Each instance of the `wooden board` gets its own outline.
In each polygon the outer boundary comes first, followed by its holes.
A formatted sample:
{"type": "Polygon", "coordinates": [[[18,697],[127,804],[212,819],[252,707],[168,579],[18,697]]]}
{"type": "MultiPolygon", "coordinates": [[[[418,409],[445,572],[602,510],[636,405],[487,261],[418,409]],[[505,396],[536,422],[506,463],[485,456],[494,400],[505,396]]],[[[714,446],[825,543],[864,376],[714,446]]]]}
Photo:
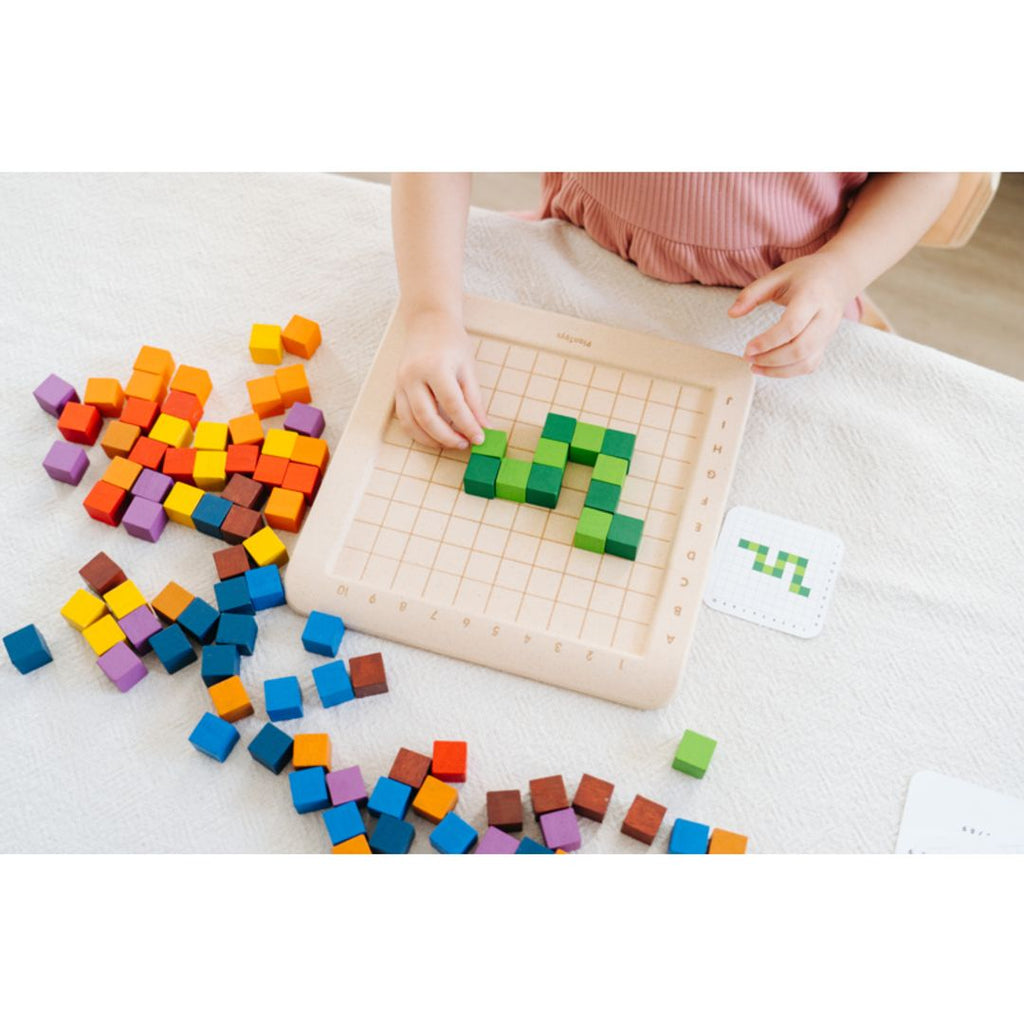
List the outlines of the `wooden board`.
{"type": "Polygon", "coordinates": [[[555,510],[466,494],[460,487],[468,453],[430,449],[408,440],[393,413],[394,379],[404,340],[392,318],[286,571],[287,601],[304,615],[313,609],[339,613],[351,628],[636,707],[662,707],[673,693],[684,666],[754,387],[754,378],[743,359],[690,345],[512,304],[466,297],[466,327],[477,345],[477,367],[491,425],[509,432],[509,456],[529,459],[550,410],[637,434],[636,453],[622,492],[620,511],[646,521],[636,562],[574,548],[571,541],[592,470],[571,463],[555,510]]]}

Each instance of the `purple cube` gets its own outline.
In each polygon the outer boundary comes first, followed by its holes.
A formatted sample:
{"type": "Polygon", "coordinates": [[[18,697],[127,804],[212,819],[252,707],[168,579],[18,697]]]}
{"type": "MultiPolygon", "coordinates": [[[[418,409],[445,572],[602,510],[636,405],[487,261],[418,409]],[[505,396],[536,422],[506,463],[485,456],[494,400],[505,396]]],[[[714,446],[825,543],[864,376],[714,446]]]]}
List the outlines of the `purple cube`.
{"type": "Polygon", "coordinates": [[[119,624],[132,647],[137,653],[142,654],[150,650],[149,638],[162,630],[163,626],[151,609],[144,604],[119,620],[119,624]]]}
{"type": "Polygon", "coordinates": [[[478,854],[514,854],[519,844],[519,840],[495,826],[490,826],[473,853],[478,854]]]}
{"type": "Polygon", "coordinates": [[[539,820],[545,843],[551,850],[561,848],[567,852],[571,852],[579,849],[581,845],[581,838],[578,824],[575,813],[571,808],[554,811],[541,815],[539,820]]]}
{"type": "Polygon", "coordinates": [[[157,503],[163,502],[174,483],[173,478],[164,474],[144,467],[131,490],[134,496],[141,497],[157,503]]]}
{"type": "Polygon", "coordinates": [[[133,497],[129,506],[122,519],[122,524],[128,533],[132,536],[152,542],[157,542],[167,523],[168,519],[163,507],[160,503],[141,497],[133,497]]]}
{"type": "Polygon", "coordinates": [[[318,438],[322,435],[325,425],[323,413],[318,409],[308,404],[296,402],[289,411],[284,421],[284,429],[291,430],[303,435],[318,438]]]}
{"type": "Polygon", "coordinates": [[[81,480],[89,466],[89,461],[85,451],[79,447],[61,440],[56,440],[53,444],[43,462],[43,466],[46,471],[53,479],[73,485],[77,485],[81,480]]]}
{"type": "Polygon", "coordinates": [[[365,804],[369,796],[359,767],[354,766],[349,768],[333,771],[327,774],[326,780],[333,806],[355,801],[359,805],[365,804]]]}
{"type": "Polygon", "coordinates": [[[119,642],[99,658],[97,663],[107,676],[121,692],[126,692],[147,675],[147,669],[139,657],[123,642],[119,642]]]}
{"type": "Polygon", "coordinates": [[[70,401],[79,402],[79,397],[74,387],[56,375],[51,374],[34,390],[33,394],[41,408],[58,419],[66,403],[70,401]]]}

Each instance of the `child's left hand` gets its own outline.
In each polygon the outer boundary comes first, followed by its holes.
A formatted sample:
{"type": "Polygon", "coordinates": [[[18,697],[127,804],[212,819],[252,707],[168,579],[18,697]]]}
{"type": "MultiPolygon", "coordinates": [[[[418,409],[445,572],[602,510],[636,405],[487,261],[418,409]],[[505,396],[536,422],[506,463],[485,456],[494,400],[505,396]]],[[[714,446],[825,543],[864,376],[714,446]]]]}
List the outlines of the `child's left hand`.
{"type": "Polygon", "coordinates": [[[775,325],[751,340],[743,353],[755,374],[773,377],[790,377],[813,372],[820,364],[826,347],[837,329],[845,308],[857,292],[850,284],[844,262],[836,255],[820,251],[784,264],[743,288],[727,314],[733,318],[745,315],[764,302],[773,301],[786,307],[786,311],[775,325]]]}

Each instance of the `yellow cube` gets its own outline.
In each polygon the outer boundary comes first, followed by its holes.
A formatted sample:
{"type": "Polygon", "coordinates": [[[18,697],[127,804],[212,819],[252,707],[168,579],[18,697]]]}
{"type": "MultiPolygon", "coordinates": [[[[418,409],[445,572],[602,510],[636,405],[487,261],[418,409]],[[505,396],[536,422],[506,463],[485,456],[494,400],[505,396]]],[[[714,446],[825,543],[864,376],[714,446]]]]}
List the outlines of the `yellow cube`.
{"type": "Polygon", "coordinates": [[[227,678],[210,686],[208,692],[213,702],[216,713],[226,721],[233,722],[253,714],[253,705],[238,675],[227,678]]]}
{"type": "Polygon", "coordinates": [[[293,767],[297,769],[322,766],[329,771],[331,766],[330,757],[330,739],[328,734],[298,734],[294,736],[292,761],[293,767]]]}
{"type": "Polygon", "coordinates": [[[367,838],[365,834],[360,834],[332,847],[332,854],[340,854],[344,855],[353,854],[372,854],[367,838]]]}
{"type": "Polygon", "coordinates": [[[193,436],[192,427],[188,421],[166,413],[160,413],[148,436],[173,448],[185,448],[191,444],[193,436]]]}
{"type": "Polygon", "coordinates": [[[433,776],[428,775],[415,797],[412,804],[413,811],[423,818],[436,824],[448,813],[455,809],[458,799],[458,790],[433,776]]]}
{"type": "Polygon", "coordinates": [[[291,459],[299,434],[294,431],[276,428],[272,428],[267,430],[261,451],[262,454],[291,459]]]}
{"type": "Polygon", "coordinates": [[[205,492],[194,486],[178,481],[173,486],[163,504],[164,510],[170,520],[194,529],[194,524],[191,516],[205,492]]]}
{"type": "Polygon", "coordinates": [[[226,465],[227,455],[226,451],[217,451],[201,450],[196,452],[193,472],[193,476],[196,486],[206,491],[219,491],[223,489],[226,483],[226,465]]]}
{"type": "Polygon", "coordinates": [[[106,614],[83,630],[83,636],[97,656],[101,656],[117,644],[126,640],[125,634],[113,616],[106,614]]]}
{"type": "Polygon", "coordinates": [[[253,324],[249,347],[251,356],[254,362],[260,364],[281,364],[283,356],[283,346],[280,325],[253,324]]]}
{"type": "Polygon", "coordinates": [[[201,421],[197,424],[194,435],[193,445],[196,449],[214,451],[225,451],[228,443],[228,424],[205,421],[201,421]]]}
{"type": "Polygon", "coordinates": [[[104,594],[104,600],[111,612],[117,619],[121,619],[130,613],[146,604],[145,598],[134,582],[129,579],[104,594]]]}
{"type": "Polygon", "coordinates": [[[244,547],[257,566],[263,567],[270,564],[285,565],[289,559],[287,548],[274,531],[268,526],[258,531],[242,542],[244,547]]]}
{"type": "Polygon", "coordinates": [[[83,589],[78,589],[61,610],[62,616],[76,629],[80,632],[100,619],[106,612],[106,606],[103,600],[88,592],[83,589]]]}

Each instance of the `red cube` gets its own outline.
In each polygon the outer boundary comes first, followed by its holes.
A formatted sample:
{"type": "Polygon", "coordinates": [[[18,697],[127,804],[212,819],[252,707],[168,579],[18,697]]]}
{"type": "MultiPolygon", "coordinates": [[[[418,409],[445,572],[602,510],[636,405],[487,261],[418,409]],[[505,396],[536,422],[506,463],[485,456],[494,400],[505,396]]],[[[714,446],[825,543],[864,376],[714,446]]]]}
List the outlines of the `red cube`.
{"type": "Polygon", "coordinates": [[[446,782],[465,782],[466,778],[467,758],[467,743],[463,741],[435,741],[433,746],[432,773],[436,778],[446,782]]]}
{"type": "Polygon", "coordinates": [[[99,521],[116,527],[120,522],[128,492],[103,480],[98,480],[83,501],[83,505],[90,516],[99,521]]]}
{"type": "Polygon", "coordinates": [[[67,441],[85,445],[93,445],[97,439],[102,423],[102,417],[99,411],[95,406],[69,401],[65,405],[58,419],[57,427],[67,441]]]}

